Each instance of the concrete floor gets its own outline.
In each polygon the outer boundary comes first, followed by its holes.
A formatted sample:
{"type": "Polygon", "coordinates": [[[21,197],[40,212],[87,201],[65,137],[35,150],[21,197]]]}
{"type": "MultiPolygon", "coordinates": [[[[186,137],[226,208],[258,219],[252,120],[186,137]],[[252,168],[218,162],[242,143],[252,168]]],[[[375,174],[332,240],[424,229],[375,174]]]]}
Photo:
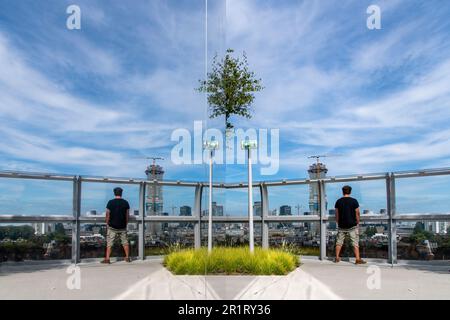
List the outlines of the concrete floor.
{"type": "Polygon", "coordinates": [[[16,265],[0,264],[0,299],[183,299],[192,300],[215,299],[450,299],[450,274],[448,266],[433,267],[429,266],[391,266],[382,264],[357,266],[347,262],[336,264],[328,261],[304,260],[300,268],[286,276],[174,276],[161,265],[161,260],[147,260],[130,263],[118,262],[106,266],[98,263],[80,264],[80,289],[68,289],[67,282],[71,275],[67,273],[67,265],[16,265]]]}

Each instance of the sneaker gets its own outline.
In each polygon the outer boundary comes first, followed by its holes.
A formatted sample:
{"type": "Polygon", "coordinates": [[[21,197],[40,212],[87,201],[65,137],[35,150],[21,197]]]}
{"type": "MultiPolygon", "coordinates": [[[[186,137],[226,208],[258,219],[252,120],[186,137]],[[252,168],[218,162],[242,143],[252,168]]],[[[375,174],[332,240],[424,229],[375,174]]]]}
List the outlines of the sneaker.
{"type": "Polygon", "coordinates": [[[127,257],[129,258],[125,258],[125,261],[129,263],[133,262],[132,261],[131,258],[127,257]]]}
{"type": "Polygon", "coordinates": [[[366,264],[367,262],[365,260],[361,259],[357,260],[356,259],[355,264],[359,265],[357,264],[366,264]]]}
{"type": "Polygon", "coordinates": [[[105,259],[100,262],[103,264],[111,264],[110,260],[108,259],[109,260],[105,259]]]}
{"type": "Polygon", "coordinates": [[[338,263],[342,260],[340,258],[335,258],[334,263],[338,263]]]}

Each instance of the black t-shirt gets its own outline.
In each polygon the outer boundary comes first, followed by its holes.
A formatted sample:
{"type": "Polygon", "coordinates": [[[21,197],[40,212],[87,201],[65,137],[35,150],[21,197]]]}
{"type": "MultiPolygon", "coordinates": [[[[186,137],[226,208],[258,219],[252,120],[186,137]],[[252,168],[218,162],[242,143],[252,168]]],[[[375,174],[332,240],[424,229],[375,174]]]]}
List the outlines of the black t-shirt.
{"type": "Polygon", "coordinates": [[[115,229],[125,229],[127,226],[127,210],[130,209],[129,203],[125,200],[120,198],[116,198],[109,201],[106,208],[110,210],[109,226],[115,229]]]}
{"type": "Polygon", "coordinates": [[[356,209],[359,208],[359,204],[357,200],[351,197],[342,197],[336,201],[335,207],[338,211],[338,220],[339,218],[338,224],[339,228],[348,229],[356,226],[357,224],[356,213],[356,209]]]}

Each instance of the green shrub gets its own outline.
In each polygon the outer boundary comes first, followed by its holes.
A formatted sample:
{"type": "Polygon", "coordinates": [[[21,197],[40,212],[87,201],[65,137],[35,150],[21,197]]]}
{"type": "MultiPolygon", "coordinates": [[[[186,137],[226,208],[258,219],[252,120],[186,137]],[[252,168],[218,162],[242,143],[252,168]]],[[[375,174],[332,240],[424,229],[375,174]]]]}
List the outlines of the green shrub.
{"type": "Polygon", "coordinates": [[[297,256],[284,250],[255,248],[254,254],[250,254],[248,247],[215,247],[209,255],[207,249],[203,248],[198,250],[192,249],[179,250],[172,252],[165,257],[164,264],[172,273],[179,275],[232,274],[271,275],[285,275],[295,269],[299,264],[299,260],[297,256]]]}

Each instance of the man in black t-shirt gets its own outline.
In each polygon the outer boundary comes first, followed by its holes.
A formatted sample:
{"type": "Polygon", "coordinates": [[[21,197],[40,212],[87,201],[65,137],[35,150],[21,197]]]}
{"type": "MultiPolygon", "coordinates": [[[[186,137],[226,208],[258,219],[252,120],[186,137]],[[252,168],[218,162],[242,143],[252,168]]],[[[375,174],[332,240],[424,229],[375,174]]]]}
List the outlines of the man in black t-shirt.
{"type": "Polygon", "coordinates": [[[129,211],[130,207],[128,202],[121,197],[123,192],[122,188],[118,187],[113,190],[114,192],[115,198],[109,201],[106,208],[107,239],[106,258],[101,262],[110,264],[110,256],[112,247],[116,237],[119,236],[125,252],[125,261],[131,262],[129,255],[129,245],[127,237],[127,227],[129,215],[129,211]]]}
{"type": "Polygon", "coordinates": [[[336,242],[336,257],[335,261],[336,263],[340,262],[340,254],[345,237],[349,235],[355,256],[355,264],[365,264],[366,262],[360,258],[359,249],[359,226],[360,210],[358,201],[350,196],[352,188],[349,186],[344,186],[342,189],[343,193],[343,197],[337,200],[335,206],[335,215],[338,228],[338,232],[336,242]]]}

